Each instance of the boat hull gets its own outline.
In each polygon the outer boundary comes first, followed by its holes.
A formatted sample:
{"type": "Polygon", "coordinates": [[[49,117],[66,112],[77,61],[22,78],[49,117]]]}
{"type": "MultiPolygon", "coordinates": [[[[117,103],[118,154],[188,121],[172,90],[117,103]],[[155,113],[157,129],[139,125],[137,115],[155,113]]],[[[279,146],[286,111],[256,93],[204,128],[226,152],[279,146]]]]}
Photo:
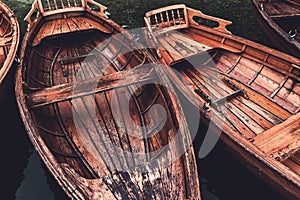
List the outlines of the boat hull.
{"type": "Polygon", "coordinates": [[[23,41],[20,59],[22,64],[17,68],[15,93],[22,119],[31,142],[49,171],[69,197],[73,199],[133,199],[178,198],[201,199],[197,168],[191,140],[184,115],[176,95],[168,78],[157,66],[154,58],[144,48],[134,41],[131,35],[104,14],[105,7],[91,0],[81,2],[85,5],[78,5],[78,1],[68,1],[64,8],[51,8],[52,4],[45,2],[41,8],[41,0],[36,0],[26,18],[29,26],[23,41]],[[32,21],[36,8],[41,13],[32,21]],[[91,4],[99,8],[96,12],[90,8],[91,4]],[[74,2],[74,7],[67,6],[74,2]]]}
{"type": "Polygon", "coordinates": [[[252,0],[253,8],[255,14],[258,21],[260,25],[263,29],[267,36],[279,49],[280,50],[297,57],[300,57],[299,52],[300,51],[299,46],[299,42],[298,41],[298,46],[294,44],[296,43],[296,41],[290,38],[288,34],[284,31],[271,19],[269,17],[264,11],[262,11],[260,6],[259,5],[259,1],[255,0],[252,0]]]}
{"type": "Polygon", "coordinates": [[[18,48],[19,43],[20,35],[19,25],[16,17],[9,7],[1,1],[0,4],[0,9],[2,13],[1,15],[0,36],[1,41],[0,64],[0,102],[7,94],[7,90],[12,87],[13,73],[11,69],[15,61],[16,55],[18,48]]]}
{"type": "Polygon", "coordinates": [[[299,137],[297,137],[299,129],[300,85],[299,80],[300,60],[297,58],[231,34],[225,27],[231,23],[208,15],[192,9],[186,8],[182,5],[174,5],[146,13],[145,19],[147,27],[144,32],[147,42],[163,65],[166,72],[183,95],[197,111],[201,113],[202,119],[213,132],[219,135],[224,144],[250,169],[257,175],[261,177],[281,194],[290,199],[299,199],[300,195],[299,159],[299,137]],[[214,28],[210,28],[197,22],[196,17],[218,22],[219,26],[214,28]],[[169,13],[179,13],[177,18],[169,16],[157,20],[160,16],[165,16],[169,13]],[[290,77],[290,81],[282,81],[290,77]],[[289,91],[282,94],[283,90],[289,91]],[[293,84],[288,86],[288,82],[293,84]]]}

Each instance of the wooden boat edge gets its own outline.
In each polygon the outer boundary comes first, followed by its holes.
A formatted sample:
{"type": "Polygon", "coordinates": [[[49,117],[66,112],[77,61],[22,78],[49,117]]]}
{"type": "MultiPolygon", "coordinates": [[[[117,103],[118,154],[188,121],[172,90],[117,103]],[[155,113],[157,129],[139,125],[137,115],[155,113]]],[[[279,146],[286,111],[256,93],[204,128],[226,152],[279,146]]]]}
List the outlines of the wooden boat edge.
{"type": "MultiPolygon", "coordinates": [[[[249,147],[249,142],[245,139],[240,137],[236,134],[224,134],[220,136],[225,142],[230,145],[234,145],[238,150],[234,150],[237,154],[241,150],[246,150],[246,153],[250,154],[256,158],[257,163],[263,163],[267,166],[269,171],[271,171],[276,174],[280,173],[283,177],[285,181],[292,181],[294,185],[294,189],[300,188],[300,181],[295,177],[300,177],[296,173],[291,171],[286,167],[281,164],[279,165],[272,161],[272,159],[267,156],[260,150],[252,144],[249,147]],[[226,140],[223,138],[227,138],[226,140]]],[[[241,43],[250,47],[254,49],[259,52],[265,52],[276,58],[279,58],[289,62],[289,63],[293,63],[294,67],[299,70],[300,68],[300,60],[293,56],[288,54],[257,43],[240,37],[235,35],[231,35],[199,24],[195,23],[191,23],[191,27],[197,28],[197,27],[203,31],[210,32],[214,34],[220,35],[226,39],[229,39],[238,43],[241,43]],[[264,49],[263,51],[259,49],[264,49]]],[[[289,191],[294,195],[300,198],[300,193],[293,191],[289,191]]],[[[159,58],[159,53],[154,52],[159,58]]],[[[242,158],[243,160],[247,160],[247,158],[242,158]]],[[[243,48],[238,49],[243,51],[243,48]]],[[[197,108],[196,104],[192,103],[197,108]]],[[[150,24],[146,22],[146,25],[150,24]]],[[[145,37],[149,37],[146,34],[145,37]]],[[[169,71],[166,68],[165,71],[169,71]]],[[[285,188],[284,188],[286,190],[290,190],[285,188]]],[[[191,19],[192,17],[188,17],[191,19]]],[[[160,48],[157,49],[160,50],[160,48]]]]}
{"type": "Polygon", "coordinates": [[[280,27],[264,13],[259,5],[260,2],[256,0],[251,0],[252,2],[254,11],[258,19],[259,24],[262,26],[269,38],[274,38],[272,39],[277,41],[276,42],[280,43],[280,44],[288,54],[299,55],[300,45],[300,43],[296,41],[291,41],[287,33],[284,32],[281,27],[280,27]],[[275,31],[278,30],[280,31],[275,31]]]}
{"type": "MultiPolygon", "coordinates": [[[[239,36],[233,34],[225,28],[229,25],[233,23],[232,22],[217,17],[213,17],[208,15],[203,14],[201,11],[193,9],[193,8],[186,7],[188,12],[188,14],[193,14],[193,17],[189,16],[189,19],[193,21],[190,24],[191,27],[198,28],[207,32],[211,32],[214,34],[216,34],[226,38],[226,39],[230,39],[239,43],[241,43],[240,41],[248,46],[257,49],[255,50],[262,51],[260,50],[263,46],[265,52],[269,53],[273,56],[281,58],[285,60],[289,60],[289,62],[297,63],[298,67],[299,70],[300,68],[300,62],[298,58],[294,56],[269,47],[239,36]],[[194,16],[198,17],[209,16],[209,19],[218,23],[222,27],[218,28],[211,28],[204,25],[202,25],[193,20],[194,16]],[[221,24],[224,23],[224,25],[221,24]],[[226,22],[221,22],[224,21],[226,22]]],[[[151,14],[152,12],[153,11],[148,11],[145,15],[144,21],[147,17],[147,13],[151,14]]],[[[236,50],[243,51],[242,46],[241,48],[236,50]]],[[[146,26],[150,23],[145,22],[146,26]]],[[[167,8],[171,6],[167,6],[163,8],[167,8]]],[[[149,27],[146,27],[148,31],[149,31],[149,27]]]]}
{"type": "MultiPolygon", "coordinates": [[[[18,67],[16,71],[15,88],[16,97],[19,110],[22,119],[28,136],[34,147],[34,148],[40,156],[42,160],[45,165],[57,182],[71,199],[85,199],[82,195],[82,190],[75,185],[68,177],[69,175],[65,173],[61,166],[56,162],[56,160],[45,143],[41,137],[37,134],[38,132],[34,124],[33,125],[33,120],[26,105],[25,99],[25,95],[23,89],[22,66],[22,62],[18,67]]],[[[174,103],[174,106],[179,107],[181,115],[175,112],[181,124],[181,129],[188,130],[186,121],[181,119],[182,114],[183,116],[183,111],[180,105],[178,98],[177,99],[173,93],[169,93],[170,97],[174,103]]],[[[25,34],[22,44],[20,55],[21,61],[25,55],[25,48],[28,41],[32,33],[33,32],[27,31],[25,34]]],[[[130,39],[134,39],[128,32],[113,21],[109,19],[106,19],[110,24],[116,28],[130,39]]],[[[34,29],[34,28],[42,18],[42,16],[39,16],[29,29],[34,29]]],[[[99,17],[99,16],[95,11],[87,9],[88,10],[83,10],[94,16],[99,17]]],[[[195,159],[196,157],[193,148],[190,155],[195,159]]],[[[198,171],[194,170],[197,176],[197,180],[199,187],[200,185],[198,178],[198,171]]],[[[200,199],[200,186],[197,191],[200,199]]],[[[161,74],[164,80],[167,76],[163,74],[161,74]]],[[[197,169],[196,163],[194,163],[194,169],[197,169]]],[[[191,139],[189,136],[190,143],[192,143],[191,139]]],[[[61,13],[53,13],[56,15],[61,13]]],[[[157,71],[158,74],[161,71],[157,71]]]]}
{"type": "Polygon", "coordinates": [[[20,29],[19,24],[17,18],[13,12],[4,2],[0,1],[0,7],[4,9],[5,13],[7,13],[10,18],[11,24],[12,25],[14,34],[12,36],[12,44],[11,49],[4,63],[2,68],[0,70],[0,84],[1,84],[10,70],[15,60],[19,45],[20,35],[20,29]]]}

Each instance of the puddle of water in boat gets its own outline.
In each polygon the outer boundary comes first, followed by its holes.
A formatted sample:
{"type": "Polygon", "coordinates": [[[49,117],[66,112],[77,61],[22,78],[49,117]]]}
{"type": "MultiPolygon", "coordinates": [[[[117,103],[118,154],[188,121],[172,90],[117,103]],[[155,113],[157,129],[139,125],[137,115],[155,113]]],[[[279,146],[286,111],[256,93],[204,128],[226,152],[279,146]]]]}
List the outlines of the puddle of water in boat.
{"type": "MultiPolygon", "coordinates": [[[[0,168],[1,194],[1,199],[18,199],[22,200],[26,199],[67,199],[63,192],[50,175],[31,146],[19,116],[13,91],[13,84],[11,84],[7,97],[1,105],[2,113],[6,113],[0,116],[0,122],[2,137],[0,144],[0,155],[2,159],[0,168]]],[[[111,18],[120,24],[129,28],[137,28],[143,26],[143,16],[146,11],[160,7],[176,3],[184,3],[191,7],[200,8],[205,13],[227,19],[234,22],[230,29],[233,33],[252,40],[271,46],[258,25],[253,14],[250,1],[230,0],[216,0],[186,1],[168,0],[164,1],[156,0],[103,0],[100,2],[109,7],[111,18]]],[[[201,179],[201,189],[203,200],[221,200],[280,199],[277,195],[233,158],[227,153],[221,145],[217,145],[217,147],[205,158],[198,161],[200,167],[199,171],[201,179]]],[[[24,34],[27,25],[22,20],[31,7],[32,0],[3,0],[3,2],[9,5],[14,11],[19,20],[22,34],[24,34]]],[[[200,146],[196,141],[195,146],[200,146]]]]}

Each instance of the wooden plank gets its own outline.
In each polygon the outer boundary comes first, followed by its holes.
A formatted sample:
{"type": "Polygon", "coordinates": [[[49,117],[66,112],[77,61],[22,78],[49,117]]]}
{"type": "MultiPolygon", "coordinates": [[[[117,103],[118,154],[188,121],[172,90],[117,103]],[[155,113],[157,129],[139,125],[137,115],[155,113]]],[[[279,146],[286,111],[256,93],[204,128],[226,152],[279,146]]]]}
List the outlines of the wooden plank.
{"type": "Polygon", "coordinates": [[[272,19],[278,19],[289,18],[293,18],[300,17],[300,13],[295,13],[291,14],[286,14],[272,15],[269,17],[272,19]]]}
{"type": "Polygon", "coordinates": [[[273,84],[275,85],[279,85],[285,80],[287,76],[282,74],[283,73],[280,73],[267,67],[266,67],[262,69],[260,75],[264,76],[265,77],[275,83],[273,84]]]}
{"type": "Polygon", "coordinates": [[[292,160],[300,166],[300,154],[299,150],[288,159],[291,159],[292,160]]]}
{"type": "MultiPolygon", "coordinates": [[[[264,76],[260,73],[255,80],[250,84],[252,85],[257,84],[255,85],[261,86],[259,87],[263,89],[261,90],[258,88],[256,88],[258,92],[263,92],[265,90],[272,94],[279,86],[279,84],[271,80],[267,77],[264,76]]],[[[265,95],[268,96],[270,95],[265,95]]]]}
{"type": "Polygon", "coordinates": [[[296,0],[286,0],[281,2],[286,2],[290,4],[292,6],[296,6],[300,7],[300,2],[296,0]]]}
{"type": "Polygon", "coordinates": [[[64,19],[51,20],[46,22],[40,29],[37,34],[37,35],[32,43],[32,46],[36,46],[45,38],[56,35],[64,34],[76,31],[83,30],[97,29],[98,30],[105,33],[110,33],[114,30],[108,27],[104,26],[99,26],[98,22],[96,22],[93,20],[87,17],[83,16],[78,16],[76,17],[67,17],[64,19]]]}
{"type": "Polygon", "coordinates": [[[283,99],[284,99],[292,104],[297,107],[300,107],[300,94],[297,94],[294,90],[292,91],[289,89],[285,87],[281,88],[280,91],[276,94],[283,99]]]}
{"type": "Polygon", "coordinates": [[[192,55],[196,54],[196,51],[192,48],[191,47],[190,43],[189,38],[185,37],[186,41],[185,43],[183,38],[183,43],[180,39],[177,34],[171,33],[172,34],[168,34],[168,37],[167,35],[166,39],[171,46],[175,49],[177,53],[181,55],[183,58],[187,58],[192,55]]]}
{"type": "MultiPolygon", "coordinates": [[[[249,115],[249,112],[251,112],[250,108],[246,106],[248,101],[251,101],[246,99],[241,96],[242,97],[237,97],[232,99],[228,99],[226,103],[224,104],[226,108],[234,114],[238,119],[238,121],[235,120],[234,124],[241,123],[242,123],[248,127],[249,131],[255,133],[255,136],[256,135],[264,131],[264,130],[259,123],[262,122],[258,120],[262,117],[254,118],[255,117],[249,115]],[[244,99],[244,105],[240,99],[244,99]]],[[[224,95],[224,92],[228,93],[230,93],[228,94],[236,92],[233,90],[221,81],[222,77],[220,75],[219,79],[219,83],[211,85],[211,87],[215,86],[219,86],[218,87],[214,87],[215,90],[219,92],[222,96],[221,99],[224,95]]],[[[213,77],[214,77],[214,74],[210,73],[213,71],[206,70],[201,73],[201,74],[205,75],[206,73],[213,77]]],[[[203,76],[205,84],[209,83],[209,77],[203,76]]],[[[248,137],[254,136],[253,134],[247,136],[250,136],[248,137]]],[[[246,135],[246,131],[242,132],[246,135]]]]}
{"type": "MultiPolygon", "coordinates": [[[[262,125],[264,128],[265,126],[270,127],[281,122],[281,120],[275,115],[268,110],[264,108],[264,105],[261,105],[254,102],[245,98],[240,98],[236,99],[233,99],[233,100],[238,107],[241,108],[245,109],[245,113],[246,113],[252,116],[257,116],[253,118],[263,124],[262,125]],[[269,121],[270,123],[270,124],[268,123],[269,121]]],[[[214,77],[214,74],[209,71],[210,70],[205,70],[205,73],[210,74],[210,76],[214,77]]],[[[230,91],[232,90],[230,88],[226,88],[230,91]]],[[[202,74],[203,75],[204,75],[203,71],[202,74]]],[[[225,87],[225,86],[226,85],[222,86],[225,87]]]]}
{"type": "Polygon", "coordinates": [[[0,37],[0,46],[3,47],[1,46],[11,45],[7,43],[10,42],[11,42],[13,38],[14,37],[0,37]]]}
{"type": "Polygon", "coordinates": [[[43,106],[84,96],[109,90],[134,84],[141,82],[145,82],[150,80],[154,77],[148,75],[148,73],[142,72],[138,70],[133,74],[122,72],[118,72],[113,74],[102,76],[97,77],[81,81],[74,83],[65,84],[54,86],[50,88],[46,88],[41,91],[29,94],[27,97],[28,101],[28,105],[32,108],[35,108],[43,106]],[[95,86],[95,88],[91,89],[92,86],[95,86]]]}
{"type": "Polygon", "coordinates": [[[284,120],[291,116],[291,113],[275,103],[274,102],[263,95],[248,87],[245,87],[245,85],[241,83],[236,81],[235,79],[231,78],[227,77],[238,86],[244,89],[248,96],[249,96],[250,100],[257,104],[262,106],[262,104],[264,108],[269,111],[274,115],[278,117],[283,120],[284,120]]]}
{"type": "Polygon", "coordinates": [[[223,113],[227,120],[230,124],[229,125],[233,126],[238,132],[239,134],[247,139],[251,139],[256,136],[255,132],[252,131],[246,124],[242,122],[238,115],[233,111],[229,109],[227,111],[223,113]]]}
{"type": "Polygon", "coordinates": [[[289,91],[292,89],[292,90],[296,95],[300,96],[300,82],[298,83],[296,83],[293,79],[289,78],[286,83],[285,82],[284,88],[289,91]]]}
{"type": "MultiPolygon", "coordinates": [[[[300,101],[296,102],[296,106],[293,102],[293,99],[292,101],[290,100],[292,95],[286,96],[287,97],[282,97],[278,95],[277,95],[273,98],[274,100],[274,101],[283,107],[291,112],[296,113],[297,109],[299,109],[299,102],[300,101]]],[[[297,98],[299,99],[299,95],[297,98]]]]}
{"type": "Polygon", "coordinates": [[[290,159],[288,159],[284,161],[283,164],[284,164],[288,167],[293,171],[300,175],[300,168],[298,164],[294,162],[290,159]]]}
{"type": "Polygon", "coordinates": [[[287,71],[283,70],[280,68],[271,64],[268,62],[260,60],[250,55],[246,54],[242,55],[247,58],[260,63],[263,64],[263,65],[268,67],[273,70],[280,72],[280,73],[288,76],[292,78],[293,78],[299,82],[300,82],[300,77],[297,76],[287,71]]]}
{"type": "Polygon", "coordinates": [[[179,32],[173,32],[168,34],[168,39],[173,40],[173,42],[179,49],[179,53],[181,53],[183,57],[187,58],[194,55],[202,53],[203,51],[207,51],[211,49],[210,47],[204,44],[200,43],[196,41],[191,38],[187,37],[186,35],[179,32]]]}
{"type": "MultiPolygon", "coordinates": [[[[254,104],[254,103],[244,98],[240,98],[236,99],[233,99],[232,102],[236,107],[240,109],[249,116],[251,116],[251,118],[265,130],[270,128],[275,125],[271,122],[269,121],[271,120],[266,117],[270,115],[265,115],[259,114],[263,112],[263,107],[258,107],[256,108],[251,106],[254,104]],[[252,104],[249,103],[251,102],[252,104]],[[244,100],[241,100],[242,99],[244,100]]],[[[258,134],[258,132],[255,133],[258,134]]]]}
{"type": "Polygon", "coordinates": [[[277,125],[254,138],[254,142],[253,143],[265,152],[269,154],[273,154],[275,156],[278,154],[284,154],[284,153],[288,155],[291,152],[295,151],[295,149],[299,149],[300,147],[300,113],[297,114],[291,117],[282,123],[277,125]]]}
{"type": "Polygon", "coordinates": [[[235,67],[238,63],[237,64],[234,60],[223,54],[223,51],[222,53],[218,53],[218,55],[217,55],[215,60],[214,60],[216,64],[215,64],[216,66],[221,72],[226,73],[232,71],[231,69],[234,65],[234,69],[235,67]]]}
{"type": "MultiPolygon", "coordinates": [[[[114,108],[113,113],[111,111],[107,113],[103,113],[103,119],[106,124],[109,130],[114,130],[111,128],[117,129],[120,134],[119,135],[121,140],[121,144],[128,153],[128,165],[132,167],[136,165],[136,163],[143,161],[147,162],[142,155],[131,155],[138,152],[142,153],[147,152],[145,148],[145,140],[134,136],[139,135],[144,136],[145,132],[143,128],[143,117],[140,108],[135,96],[130,88],[119,88],[111,92],[111,95],[114,95],[116,102],[113,103],[118,106],[118,109],[114,108]],[[128,101],[126,101],[130,99],[135,100],[136,104],[128,105],[128,101]],[[110,115],[117,116],[124,116],[121,118],[117,117],[109,119],[110,115]],[[128,109],[132,111],[130,116],[123,114],[128,113],[128,109]],[[124,120],[128,118],[132,120],[124,120]],[[123,102],[122,99],[127,99],[123,102]]],[[[97,98],[97,103],[99,107],[105,99],[97,98]]],[[[111,99],[111,97],[107,95],[106,99],[111,99]]],[[[107,104],[107,102],[104,103],[107,104]]]]}
{"type": "Polygon", "coordinates": [[[171,57],[173,59],[172,62],[175,62],[179,60],[183,60],[184,58],[174,47],[170,45],[167,38],[165,37],[160,37],[158,40],[161,45],[171,57]]]}
{"type": "Polygon", "coordinates": [[[235,104],[235,101],[231,101],[227,103],[228,110],[229,108],[237,117],[238,115],[239,120],[246,125],[247,125],[248,128],[257,135],[266,130],[262,128],[260,124],[259,118],[257,119],[252,116],[248,115],[247,111],[243,110],[235,104]]]}
{"type": "MultiPolygon", "coordinates": [[[[109,113],[110,107],[106,105],[105,101],[98,110],[95,107],[95,98],[92,96],[86,96],[82,98],[72,100],[72,106],[73,110],[76,110],[77,116],[76,120],[80,119],[82,125],[86,127],[87,131],[85,132],[86,136],[82,136],[81,130],[80,129],[76,137],[85,143],[85,150],[90,151],[93,156],[97,162],[95,164],[101,163],[105,160],[105,164],[109,163],[108,167],[113,168],[122,169],[126,164],[125,159],[123,155],[118,153],[118,152],[113,144],[118,144],[118,138],[114,136],[115,132],[113,131],[108,131],[102,126],[95,121],[94,117],[99,116],[99,114],[104,113],[109,113]],[[89,138],[82,140],[84,139],[80,137],[89,138]],[[91,152],[95,149],[96,151],[91,152]],[[96,112],[101,111],[101,113],[96,112]]],[[[108,120],[111,120],[112,116],[109,116],[108,120]]],[[[92,167],[94,165],[91,161],[92,167]]]]}
{"type": "MultiPolygon", "coordinates": [[[[238,86],[244,89],[252,101],[259,105],[264,105],[264,108],[268,110],[274,115],[284,120],[289,117],[291,113],[282,107],[278,105],[268,98],[268,95],[271,95],[271,93],[265,90],[264,89],[264,88],[257,84],[251,86],[255,89],[256,87],[256,89],[261,92],[259,93],[248,87],[250,86],[236,81],[241,77],[235,77],[237,78],[233,77],[235,76],[227,77],[228,75],[223,74],[224,77],[227,78],[226,77],[230,79],[238,86]],[[260,95],[262,94],[259,94],[264,92],[268,94],[266,95],[260,95]]],[[[213,69],[212,69],[212,70],[216,71],[213,69]]]]}
{"type": "MultiPolygon", "coordinates": [[[[238,100],[244,103],[242,104],[249,106],[253,111],[261,116],[262,116],[262,118],[270,122],[271,122],[271,126],[275,125],[283,121],[279,118],[279,117],[272,113],[268,110],[262,105],[256,104],[256,103],[252,101],[247,101],[249,100],[241,98],[238,100]]],[[[258,117],[257,120],[260,120],[260,117],[258,117]]]]}
{"type": "MultiPolygon", "coordinates": [[[[212,49],[221,49],[236,53],[240,53],[244,50],[241,50],[226,44],[224,44],[218,41],[212,40],[208,38],[204,37],[200,34],[196,34],[199,33],[199,30],[194,30],[194,32],[188,32],[185,34],[189,36],[189,37],[202,44],[204,44],[208,46],[212,49]]],[[[221,37],[220,39],[222,39],[221,37]]]]}
{"type": "Polygon", "coordinates": [[[114,161],[110,158],[115,156],[110,148],[105,146],[99,138],[97,131],[102,129],[97,130],[93,125],[93,121],[91,121],[88,111],[84,106],[84,100],[80,99],[77,99],[71,103],[69,102],[63,102],[59,103],[59,109],[63,109],[68,103],[69,107],[69,111],[74,119],[71,123],[64,119],[64,124],[67,125],[68,123],[68,133],[72,139],[72,140],[81,153],[91,166],[99,175],[103,174],[108,168],[112,166],[114,161]]]}
{"type": "MultiPolygon", "coordinates": [[[[263,131],[263,130],[256,122],[251,119],[244,113],[238,108],[228,101],[228,102],[224,104],[227,109],[227,112],[225,112],[226,117],[229,123],[230,122],[243,136],[244,134],[247,138],[251,138],[253,137],[257,134],[263,131]]],[[[195,70],[191,70],[190,68],[185,68],[184,71],[188,72],[188,75],[196,77],[194,79],[196,80],[199,85],[204,85],[201,87],[205,87],[205,90],[209,91],[206,93],[211,95],[211,99],[215,100],[223,97],[233,91],[222,82],[216,83],[217,82],[212,82],[208,75],[205,76],[205,72],[207,72],[208,71],[195,72],[195,70]]],[[[210,74],[211,77],[217,76],[217,74],[210,74]]],[[[219,77],[219,80],[221,80],[221,77],[219,77]]]]}

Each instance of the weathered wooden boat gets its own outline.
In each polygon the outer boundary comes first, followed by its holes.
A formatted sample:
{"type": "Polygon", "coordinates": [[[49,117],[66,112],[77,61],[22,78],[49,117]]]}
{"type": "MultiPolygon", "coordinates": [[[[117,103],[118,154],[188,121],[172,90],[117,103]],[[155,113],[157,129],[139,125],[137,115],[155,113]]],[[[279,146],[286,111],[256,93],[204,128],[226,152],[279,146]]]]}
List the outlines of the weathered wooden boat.
{"type": "Polygon", "coordinates": [[[7,77],[12,65],[15,60],[16,53],[17,53],[20,36],[19,29],[19,25],[17,20],[14,14],[8,6],[1,1],[0,2],[0,99],[1,99],[6,95],[6,91],[9,84],[10,84],[9,77],[7,77]]]}
{"type": "Polygon", "coordinates": [[[259,22],[268,36],[281,50],[294,55],[300,58],[300,4],[299,0],[252,0],[252,1],[257,18],[259,22]]]}
{"type": "Polygon", "coordinates": [[[105,15],[106,7],[92,0],[44,1],[36,0],[25,19],[28,23],[28,30],[24,37],[20,56],[21,66],[17,69],[16,80],[16,96],[21,116],[32,144],[50,172],[69,197],[77,199],[200,199],[199,183],[193,148],[185,117],[169,80],[155,64],[155,58],[142,47],[124,30],[105,15]]]}
{"type": "Polygon", "coordinates": [[[144,16],[147,27],[144,31],[145,37],[150,49],[159,59],[161,63],[165,65],[164,69],[181,92],[202,114],[202,120],[212,127],[212,131],[222,130],[220,137],[225,144],[251,169],[288,198],[300,199],[300,102],[300,60],[294,57],[231,34],[226,28],[232,22],[210,16],[181,4],[150,11],[144,16]],[[210,28],[211,21],[215,22],[216,26],[210,28]]]}

